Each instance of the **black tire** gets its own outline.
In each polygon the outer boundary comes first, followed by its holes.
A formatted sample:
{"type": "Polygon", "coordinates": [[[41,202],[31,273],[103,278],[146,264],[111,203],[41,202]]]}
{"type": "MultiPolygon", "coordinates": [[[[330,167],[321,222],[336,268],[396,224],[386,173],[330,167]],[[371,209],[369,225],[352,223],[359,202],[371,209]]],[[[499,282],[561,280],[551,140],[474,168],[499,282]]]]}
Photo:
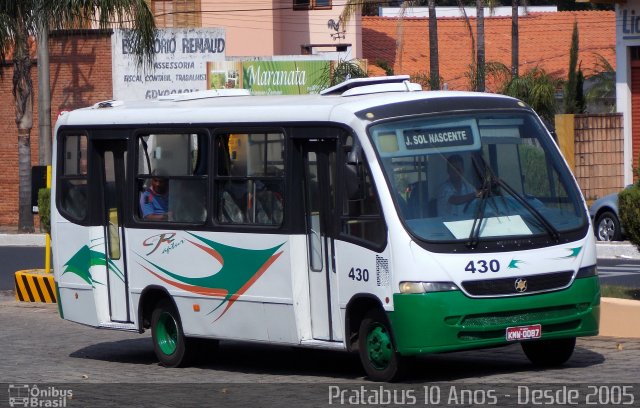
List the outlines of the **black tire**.
{"type": "Polygon", "coordinates": [[[613,212],[609,211],[604,211],[598,216],[594,225],[595,234],[598,241],[617,241],[621,239],[621,231],[620,222],[617,216],[613,212]]]}
{"type": "Polygon", "coordinates": [[[391,382],[396,381],[402,378],[406,365],[406,360],[396,352],[390,327],[385,314],[379,310],[375,309],[368,312],[360,324],[358,340],[358,350],[362,365],[367,375],[372,381],[385,382],[391,382]]]}
{"type": "Polygon", "coordinates": [[[188,365],[191,361],[191,350],[187,346],[187,339],[184,335],[179,314],[174,305],[169,299],[163,299],[158,302],[152,314],[151,325],[153,343],[155,352],[161,364],[167,367],[178,367],[188,365]]]}
{"type": "Polygon", "coordinates": [[[521,343],[522,348],[526,356],[534,365],[542,367],[549,367],[560,366],[569,360],[575,348],[576,338],[566,338],[562,339],[525,341],[521,343]]]}

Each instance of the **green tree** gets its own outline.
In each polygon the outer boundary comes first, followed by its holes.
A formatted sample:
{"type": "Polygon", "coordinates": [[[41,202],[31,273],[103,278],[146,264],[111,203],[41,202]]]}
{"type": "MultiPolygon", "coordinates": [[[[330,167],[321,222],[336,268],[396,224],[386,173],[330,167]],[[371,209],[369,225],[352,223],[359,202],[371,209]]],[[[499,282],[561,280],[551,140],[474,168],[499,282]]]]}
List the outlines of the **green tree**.
{"type": "Polygon", "coordinates": [[[586,109],[586,101],[584,91],[584,80],[585,80],[583,72],[579,67],[576,76],[576,113],[585,113],[586,109]]]}
{"type": "MultiPolygon", "coordinates": [[[[5,0],[0,3],[0,62],[5,63],[8,55],[12,56],[13,72],[12,84],[15,107],[15,120],[18,130],[19,219],[18,224],[19,231],[33,232],[33,217],[31,213],[31,161],[30,138],[33,122],[33,85],[31,79],[32,62],[29,51],[32,38],[42,36],[49,29],[62,29],[85,28],[92,24],[105,28],[117,27],[132,29],[132,46],[139,65],[152,61],[155,32],[155,22],[149,6],[145,0],[96,0],[92,1],[74,0],[59,1],[43,0],[5,0]]],[[[46,143],[49,135],[41,135],[42,142],[46,143]]]]}
{"type": "Polygon", "coordinates": [[[607,111],[610,113],[616,112],[615,96],[616,98],[615,70],[606,58],[599,54],[595,53],[596,59],[595,73],[588,78],[592,83],[585,96],[586,101],[588,105],[600,103],[605,106],[607,111]]]}
{"type": "Polygon", "coordinates": [[[564,92],[564,112],[570,114],[577,113],[577,90],[578,74],[577,65],[579,49],[579,35],[577,22],[574,22],[570,49],[569,60],[568,79],[565,85],[564,92]]]}
{"type": "Polygon", "coordinates": [[[562,81],[547,74],[543,69],[537,68],[533,68],[525,74],[507,81],[502,87],[499,92],[522,100],[532,107],[546,122],[550,124],[554,123],[554,117],[557,110],[555,95],[556,91],[561,85],[562,81]]]}
{"type": "Polygon", "coordinates": [[[626,235],[633,244],[640,250],[640,166],[640,160],[639,163],[639,167],[634,168],[634,172],[636,175],[636,182],[631,186],[621,191],[618,196],[618,202],[620,222],[625,231],[626,235]]]}
{"type": "Polygon", "coordinates": [[[358,61],[354,60],[342,60],[338,61],[329,77],[328,81],[330,86],[333,86],[349,79],[363,78],[368,76],[366,69],[361,66],[358,61]]]}

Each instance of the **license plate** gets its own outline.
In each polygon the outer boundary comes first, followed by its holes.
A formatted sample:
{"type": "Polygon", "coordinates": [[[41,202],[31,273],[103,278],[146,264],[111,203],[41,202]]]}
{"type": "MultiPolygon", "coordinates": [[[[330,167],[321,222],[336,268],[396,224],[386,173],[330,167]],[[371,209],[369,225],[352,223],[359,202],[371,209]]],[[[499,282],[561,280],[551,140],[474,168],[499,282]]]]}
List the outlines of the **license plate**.
{"type": "Polygon", "coordinates": [[[516,341],[532,339],[536,339],[541,337],[541,327],[540,323],[535,325],[512,327],[508,327],[506,330],[506,341],[516,341]]]}

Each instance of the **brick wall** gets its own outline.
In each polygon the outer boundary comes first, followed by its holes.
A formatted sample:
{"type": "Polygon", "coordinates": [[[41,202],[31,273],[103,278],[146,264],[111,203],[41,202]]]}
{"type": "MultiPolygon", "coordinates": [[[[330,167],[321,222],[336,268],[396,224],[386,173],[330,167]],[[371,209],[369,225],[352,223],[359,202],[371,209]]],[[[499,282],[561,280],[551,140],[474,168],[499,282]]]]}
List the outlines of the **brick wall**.
{"type": "Polygon", "coordinates": [[[575,115],[575,139],[574,143],[575,149],[575,175],[585,197],[589,202],[613,192],[621,190],[624,186],[623,141],[623,127],[622,114],[606,114],[594,115],[575,115]]]}
{"type": "MultiPolygon", "coordinates": [[[[63,32],[51,33],[49,44],[50,49],[51,121],[53,127],[59,112],[83,107],[112,98],[112,70],[110,33],[103,31],[84,31],[82,32],[63,32]]],[[[17,230],[18,216],[18,169],[17,128],[15,122],[14,100],[12,94],[12,83],[13,69],[11,65],[1,66],[2,72],[0,79],[0,93],[4,101],[0,106],[0,190],[0,230],[17,230]]],[[[38,94],[37,67],[34,62],[32,77],[34,91],[33,98],[33,128],[31,132],[31,152],[33,165],[38,164],[38,143],[39,139],[38,118],[38,94]]]]}

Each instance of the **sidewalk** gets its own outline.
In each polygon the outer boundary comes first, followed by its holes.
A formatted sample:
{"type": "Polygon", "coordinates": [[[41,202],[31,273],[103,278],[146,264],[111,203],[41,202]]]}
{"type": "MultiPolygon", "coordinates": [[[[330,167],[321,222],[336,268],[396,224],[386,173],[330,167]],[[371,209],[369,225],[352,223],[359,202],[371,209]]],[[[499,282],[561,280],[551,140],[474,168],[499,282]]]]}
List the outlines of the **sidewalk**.
{"type": "Polygon", "coordinates": [[[602,258],[631,259],[640,259],[640,253],[636,247],[628,241],[620,241],[618,242],[597,242],[596,245],[597,258],[602,259],[602,258]]]}
{"type": "Polygon", "coordinates": [[[34,234],[3,233],[2,233],[0,233],[0,246],[40,246],[44,247],[46,241],[45,234],[34,233],[34,234]]]}

